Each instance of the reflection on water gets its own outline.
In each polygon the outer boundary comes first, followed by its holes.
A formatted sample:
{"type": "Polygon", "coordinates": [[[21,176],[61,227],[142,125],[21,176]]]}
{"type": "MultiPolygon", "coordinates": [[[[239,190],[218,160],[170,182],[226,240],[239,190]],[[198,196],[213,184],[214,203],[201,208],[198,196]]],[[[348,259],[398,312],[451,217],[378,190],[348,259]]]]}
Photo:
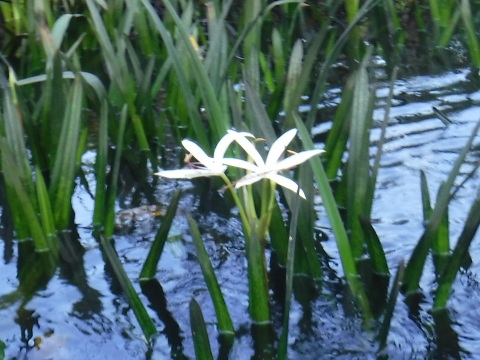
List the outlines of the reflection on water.
{"type": "MultiPolygon", "coordinates": [[[[214,310],[188,232],[184,212],[193,211],[201,227],[206,248],[209,253],[237,331],[237,338],[230,353],[232,359],[248,359],[252,357],[251,324],[248,315],[248,291],[246,265],[240,224],[237,217],[219,212],[216,199],[200,196],[204,183],[195,186],[188,182],[162,182],[161,186],[152,178],[141,183],[130,176],[125,176],[122,197],[117,210],[168,203],[175,186],[183,187],[185,192],[160,262],[156,281],[140,286],[136,280],[161,219],[147,216],[140,226],[133,226],[115,237],[115,247],[159,331],[154,348],[149,351],[142,339],[142,333],[91,232],[92,200],[81,185],[76,188],[74,203],[78,232],[63,241],[63,260],[51,280],[37,289],[35,295],[27,301],[17,290],[19,282],[17,275],[18,246],[12,243],[12,230],[2,226],[0,288],[0,337],[7,345],[7,359],[85,359],[130,358],[194,358],[187,306],[193,296],[201,306],[210,334],[216,334],[214,310]]],[[[419,170],[425,171],[432,196],[446,177],[480,115],[480,92],[471,88],[467,69],[435,76],[421,76],[397,81],[372,214],[374,225],[385,248],[392,274],[402,259],[406,260],[423,231],[419,170]],[[431,107],[437,107],[453,121],[446,127],[435,115],[431,107]]],[[[362,329],[361,320],[355,314],[340,278],[341,267],[327,219],[318,199],[319,226],[330,238],[321,243],[331,259],[325,264],[323,288],[319,291],[305,285],[306,293],[298,292],[292,305],[289,359],[303,359],[318,355],[323,359],[373,358],[377,348],[371,333],[362,329]]],[[[429,312],[432,300],[430,292],[410,311],[401,298],[396,307],[386,353],[407,359],[422,359],[436,354],[437,335],[445,348],[437,349],[455,356],[462,352],[460,347],[472,354],[480,353],[479,320],[480,280],[480,249],[478,235],[471,248],[472,266],[458,277],[449,306],[449,319],[443,314],[436,315],[438,322],[429,312]]],[[[479,175],[475,175],[456,195],[450,206],[450,229],[452,241],[457,239],[479,183],[479,175]]],[[[328,101],[321,105],[324,122],[314,129],[315,139],[322,139],[329,126],[329,109],[335,107],[341,93],[339,88],[327,93],[328,101]]],[[[387,85],[379,82],[377,92],[379,108],[374,112],[375,125],[379,126],[384,117],[382,108],[388,92],[387,85]]],[[[90,189],[94,189],[93,165],[96,155],[92,151],[84,156],[85,177],[90,189]]],[[[479,160],[479,140],[461,171],[466,176],[479,160]]],[[[425,289],[430,289],[435,277],[430,263],[422,280],[425,289]]],[[[371,133],[371,155],[375,154],[380,131],[377,127],[371,133]]],[[[215,354],[221,350],[213,335],[210,340],[215,354]]],[[[2,219],[9,216],[2,210],[2,219]]]]}

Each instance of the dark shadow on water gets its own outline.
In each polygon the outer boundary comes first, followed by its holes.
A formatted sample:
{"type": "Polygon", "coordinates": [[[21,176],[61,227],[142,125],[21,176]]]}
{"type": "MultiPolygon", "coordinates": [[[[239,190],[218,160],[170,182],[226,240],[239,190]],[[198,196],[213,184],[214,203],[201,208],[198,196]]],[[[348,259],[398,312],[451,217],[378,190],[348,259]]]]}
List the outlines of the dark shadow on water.
{"type": "Polygon", "coordinates": [[[254,324],[251,327],[251,332],[253,340],[254,351],[254,355],[252,356],[252,360],[270,360],[276,358],[276,345],[275,347],[276,337],[275,330],[272,324],[263,324],[262,325],[254,324]]]}
{"type": "Polygon", "coordinates": [[[81,319],[90,319],[96,314],[100,314],[103,308],[102,303],[100,299],[101,295],[97,290],[89,286],[86,273],[85,273],[83,256],[85,252],[83,247],[78,240],[78,234],[76,230],[59,233],[59,264],[60,272],[59,276],[78,288],[82,296],[81,300],[73,304],[74,314],[81,319]]]}
{"type": "Polygon", "coordinates": [[[434,355],[436,359],[456,359],[471,358],[472,354],[461,347],[459,343],[459,339],[458,335],[452,327],[452,321],[447,310],[443,308],[442,310],[434,311],[432,313],[435,325],[436,341],[437,347],[434,355]]]}
{"type": "MultiPolygon", "coordinates": [[[[1,213],[0,220],[0,239],[4,241],[4,252],[3,257],[6,265],[12,260],[13,254],[13,246],[14,232],[13,221],[6,198],[6,194],[2,191],[0,194],[1,213]]],[[[0,186],[4,187],[3,178],[0,182],[0,186]]]]}
{"type": "Polygon", "coordinates": [[[167,308],[167,303],[163,289],[160,283],[155,278],[150,280],[140,282],[142,292],[150,302],[150,307],[154,310],[158,317],[164,324],[166,328],[161,332],[165,334],[171,349],[171,359],[187,359],[183,351],[183,338],[181,334],[182,332],[180,327],[175,319],[167,308]]]}

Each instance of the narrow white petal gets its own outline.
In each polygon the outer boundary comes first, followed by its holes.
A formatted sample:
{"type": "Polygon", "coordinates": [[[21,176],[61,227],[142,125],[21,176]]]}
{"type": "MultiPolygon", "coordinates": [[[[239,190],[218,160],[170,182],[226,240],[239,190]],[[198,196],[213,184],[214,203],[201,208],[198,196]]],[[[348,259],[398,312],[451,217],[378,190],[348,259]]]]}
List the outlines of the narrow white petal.
{"type": "Polygon", "coordinates": [[[214,154],[214,161],[220,161],[224,156],[226,152],[226,151],[232,142],[239,136],[248,137],[253,139],[256,137],[250,133],[245,132],[241,132],[239,133],[233,130],[228,130],[227,134],[222,137],[218,143],[215,149],[214,154]]]}
{"type": "Polygon", "coordinates": [[[267,170],[270,171],[276,170],[277,172],[285,170],[290,169],[306,161],[312,157],[320,154],[324,152],[323,150],[308,150],[297,153],[282,160],[277,163],[273,164],[271,167],[267,166],[267,170]]]}
{"type": "Polygon", "coordinates": [[[171,179],[191,179],[201,177],[220,176],[224,172],[213,171],[209,169],[180,169],[178,170],[171,170],[161,171],[153,175],[155,175],[171,179]]]}
{"type": "Polygon", "coordinates": [[[279,175],[275,173],[268,173],[266,177],[274,182],[279,185],[292,191],[295,193],[299,192],[298,193],[301,198],[306,199],[304,191],[300,188],[298,184],[292,180],[283,176],[279,175]]]}
{"type": "Polygon", "coordinates": [[[243,186],[250,185],[261,180],[261,179],[265,178],[265,174],[255,173],[249,173],[235,182],[235,188],[239,188],[243,186]]]}
{"type": "Polygon", "coordinates": [[[197,144],[189,140],[184,140],[183,139],[182,144],[186,150],[190,153],[202,164],[207,168],[211,168],[215,167],[215,165],[213,159],[208,156],[197,144]]]}
{"type": "Polygon", "coordinates": [[[226,133],[220,140],[217,145],[214,152],[214,161],[218,161],[222,158],[223,158],[226,152],[226,151],[230,145],[235,139],[235,135],[229,132],[226,133]]]}
{"type": "Polygon", "coordinates": [[[264,166],[265,163],[262,157],[251,141],[247,139],[247,137],[241,134],[249,134],[247,133],[236,133],[235,131],[235,140],[245,151],[254,161],[258,166],[264,166]]]}
{"type": "Polygon", "coordinates": [[[225,158],[221,161],[226,165],[244,169],[255,172],[259,172],[259,167],[254,164],[250,162],[239,159],[233,158],[225,158]]]}
{"type": "Polygon", "coordinates": [[[277,162],[297,133],[297,129],[295,128],[288,131],[278,138],[272,145],[267,156],[266,162],[267,166],[273,164],[277,162]]]}

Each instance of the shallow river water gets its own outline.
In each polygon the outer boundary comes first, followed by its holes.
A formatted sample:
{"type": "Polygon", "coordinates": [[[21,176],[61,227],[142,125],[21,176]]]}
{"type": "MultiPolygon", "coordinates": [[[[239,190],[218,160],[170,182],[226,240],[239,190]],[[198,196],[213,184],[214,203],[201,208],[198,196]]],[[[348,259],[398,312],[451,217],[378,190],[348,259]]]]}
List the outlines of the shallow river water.
{"type": "MultiPolygon", "coordinates": [[[[16,246],[0,241],[0,336],[7,346],[6,359],[142,359],[195,358],[190,330],[188,305],[192,296],[200,303],[206,320],[214,353],[218,352],[214,323],[215,315],[183,214],[192,210],[199,223],[237,332],[236,340],[230,355],[230,359],[249,359],[254,355],[251,344],[246,265],[240,223],[236,217],[216,210],[212,200],[202,195],[201,184],[152,180],[146,184],[150,194],[136,198],[132,187],[118,205],[119,210],[149,204],[167,204],[176,187],[184,190],[176,218],[159,264],[157,278],[161,286],[156,291],[158,303],[154,304],[145,295],[141,295],[159,331],[153,351],[148,351],[135,318],[110,269],[106,266],[97,242],[92,236],[91,219],[94,202],[79,181],[73,202],[78,233],[69,235],[79,239],[78,261],[69,267],[60,267],[53,278],[23,306],[21,297],[15,295],[18,283],[16,246]]],[[[420,169],[426,173],[432,199],[441,181],[445,180],[457,156],[480,117],[480,93],[468,79],[468,69],[432,76],[416,76],[396,81],[395,92],[377,184],[372,216],[374,226],[386,251],[388,261],[393,274],[400,261],[408,259],[424,228],[420,192],[420,169]],[[433,113],[433,107],[440,109],[453,121],[445,126],[433,113]]],[[[363,329],[360,317],[352,312],[342,294],[341,267],[332,233],[319,197],[317,225],[329,238],[321,242],[330,259],[324,285],[316,295],[306,300],[297,299],[292,303],[289,359],[374,359],[377,348],[371,333],[363,329]]],[[[426,296],[415,319],[411,317],[401,295],[396,305],[386,353],[393,359],[414,359],[437,358],[434,324],[430,313],[434,276],[432,264],[428,263],[422,283],[426,296]]],[[[478,233],[469,250],[474,263],[458,276],[448,305],[453,333],[458,337],[459,357],[467,359],[480,355],[480,246],[478,233]]],[[[115,246],[129,276],[141,294],[136,280],[161,220],[146,213],[137,215],[127,228],[120,229],[115,237],[115,246]]],[[[480,183],[476,173],[456,195],[449,208],[451,240],[455,244],[480,183]]],[[[384,112],[380,106],[374,113],[375,127],[372,132],[372,158],[375,154],[384,112]]],[[[461,171],[465,176],[480,160],[480,137],[476,137],[475,147],[461,171]]],[[[93,165],[96,155],[92,152],[85,155],[83,165],[90,190],[94,189],[93,165]]],[[[385,101],[388,92],[387,85],[380,82],[377,89],[378,105],[385,101]]],[[[328,91],[329,106],[335,106],[341,93],[340,88],[328,91]]],[[[314,136],[321,136],[330,127],[328,121],[314,128],[314,136]]]]}

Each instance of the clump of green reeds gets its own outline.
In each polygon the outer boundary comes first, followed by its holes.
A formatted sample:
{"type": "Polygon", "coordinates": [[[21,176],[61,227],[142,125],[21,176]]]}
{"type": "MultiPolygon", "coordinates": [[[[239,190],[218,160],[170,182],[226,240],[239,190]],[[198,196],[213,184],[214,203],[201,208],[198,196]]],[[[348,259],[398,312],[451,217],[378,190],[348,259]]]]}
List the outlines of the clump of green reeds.
{"type": "MultiPolygon", "coordinates": [[[[380,348],[385,347],[390,321],[402,281],[407,294],[417,291],[427,255],[433,253],[438,284],[433,310],[444,310],[455,277],[479,223],[478,197],[474,202],[457,245],[450,255],[446,209],[454,191],[453,182],[466,153],[465,149],[438,195],[436,206],[432,209],[425,180],[422,176],[426,229],[406,267],[400,266],[387,297],[390,273],[382,245],[369,220],[382,147],[371,167],[369,155],[369,138],[374,98],[367,75],[373,50],[363,45],[362,31],[376,26],[379,45],[395,59],[405,46],[406,39],[400,16],[404,10],[394,1],[328,1],[317,8],[297,1],[248,1],[239,6],[232,1],[213,1],[200,8],[192,1],[164,1],[162,13],[149,1],[90,1],[74,5],[41,2],[1,3],[7,30],[15,37],[28,30],[28,52],[24,50],[25,60],[9,57],[21,64],[1,79],[0,144],[1,164],[8,201],[19,240],[32,239],[34,250],[58,256],[57,231],[68,229],[72,218],[71,199],[82,156],[93,131],[86,125],[86,106],[92,111],[99,128],[95,130],[97,153],[95,203],[93,222],[100,243],[125,291],[148,341],[157,333],[153,322],[114,250],[114,213],[122,161],[126,151],[139,150],[141,161],[155,169],[167,131],[177,139],[193,138],[208,154],[229,128],[251,132],[271,145],[283,131],[296,127],[301,139],[292,145],[293,150],[314,148],[311,133],[323,93],[327,87],[333,64],[345,53],[350,72],[326,144],[325,161],[313,157],[311,168],[305,165],[293,174],[306,193],[306,202],[289,192],[272,193],[275,202],[270,206],[263,195],[266,189],[259,186],[239,195],[241,201],[251,197],[265,217],[250,217],[244,224],[247,254],[251,319],[269,334],[255,340],[260,351],[278,352],[278,358],[287,358],[289,310],[296,275],[307,274],[319,288],[323,275],[313,230],[316,217],[313,200],[318,190],[332,226],[346,282],[367,323],[371,318],[384,316],[379,335],[380,348]],[[268,246],[275,254],[281,267],[285,268],[285,315],[277,350],[272,350],[269,269],[264,257],[268,246]],[[302,95],[309,95],[310,111],[305,117],[298,112],[302,95]],[[382,304],[379,311],[370,284],[381,284],[382,304]],[[313,31],[307,31],[306,17],[320,25],[313,31]],[[285,222],[281,209],[288,209],[290,217],[285,222]],[[91,64],[86,61],[95,51],[98,57],[91,64]],[[349,153],[347,164],[341,163],[345,152],[349,153]],[[340,177],[335,192],[331,181],[340,177]],[[342,219],[339,207],[345,207],[346,217],[342,219]],[[337,19],[344,8],[347,18],[337,19]],[[206,26],[196,17],[201,13],[206,26]]],[[[430,46],[447,46],[462,19],[463,37],[475,66],[480,66],[478,42],[469,1],[448,1],[447,7],[430,0],[431,24],[422,23],[423,13],[417,9],[419,28],[426,32],[433,25],[435,41],[430,46]]],[[[198,259],[214,304],[221,340],[228,350],[232,345],[235,328],[194,218],[187,216],[198,259]]],[[[181,194],[175,194],[138,279],[144,292],[155,273],[181,194]]],[[[194,299],[190,302],[190,314],[197,358],[212,357],[202,312],[194,299]]],[[[233,147],[228,156],[241,157],[242,150],[233,147]]]]}

